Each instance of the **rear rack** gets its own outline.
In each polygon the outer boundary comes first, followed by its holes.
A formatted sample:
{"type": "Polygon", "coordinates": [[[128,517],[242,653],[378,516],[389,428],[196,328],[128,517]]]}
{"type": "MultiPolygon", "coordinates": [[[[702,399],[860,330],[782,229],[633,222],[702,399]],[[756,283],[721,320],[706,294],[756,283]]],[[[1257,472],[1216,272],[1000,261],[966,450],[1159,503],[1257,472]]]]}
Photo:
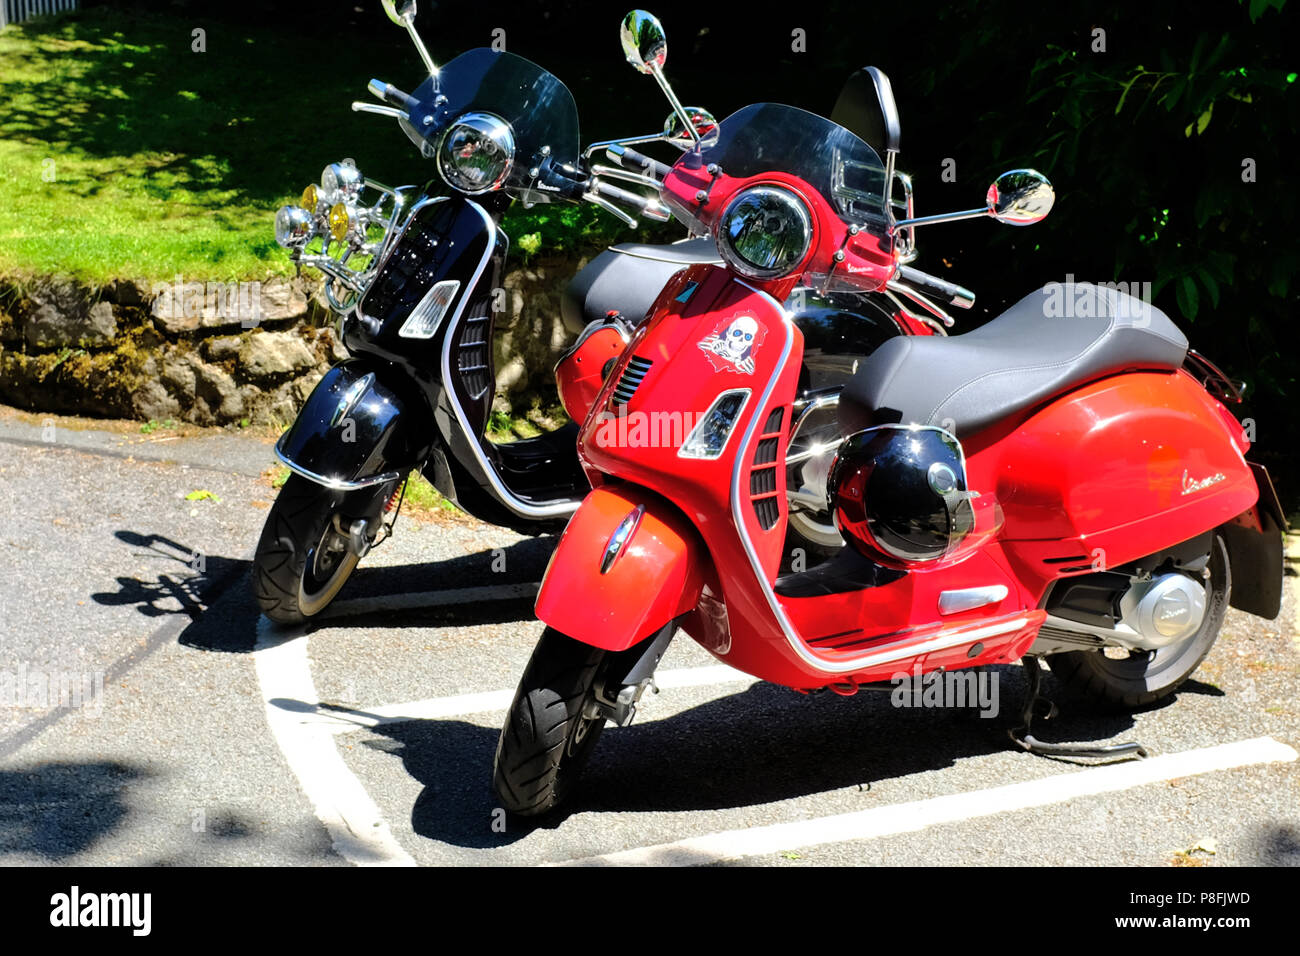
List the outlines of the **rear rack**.
{"type": "Polygon", "coordinates": [[[1213,362],[1194,350],[1189,349],[1183,366],[1200,381],[1204,387],[1219,399],[1239,404],[1243,402],[1243,395],[1246,387],[1244,383],[1231,381],[1213,362]]]}

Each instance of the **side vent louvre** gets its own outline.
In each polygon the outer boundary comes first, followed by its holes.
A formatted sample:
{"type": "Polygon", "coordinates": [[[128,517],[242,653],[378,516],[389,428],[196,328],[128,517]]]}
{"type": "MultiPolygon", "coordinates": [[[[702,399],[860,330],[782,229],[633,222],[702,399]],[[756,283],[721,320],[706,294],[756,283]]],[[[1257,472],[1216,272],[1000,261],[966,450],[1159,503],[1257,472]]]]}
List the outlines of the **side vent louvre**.
{"type": "Polygon", "coordinates": [[[613,404],[618,405],[626,405],[636,392],[652,365],[653,361],[634,355],[629,361],[620,378],[613,392],[613,404]]]}
{"type": "Polygon", "coordinates": [[[778,490],[776,468],[784,416],[784,407],[779,406],[772,410],[764,423],[751,465],[750,478],[750,489],[751,499],[757,521],[764,531],[770,531],[781,518],[781,502],[778,490]]]}
{"type": "Polygon", "coordinates": [[[476,400],[482,398],[490,386],[488,357],[490,323],[489,299],[485,297],[477,302],[464,322],[459,341],[459,349],[457,365],[463,383],[470,397],[476,400]]]}

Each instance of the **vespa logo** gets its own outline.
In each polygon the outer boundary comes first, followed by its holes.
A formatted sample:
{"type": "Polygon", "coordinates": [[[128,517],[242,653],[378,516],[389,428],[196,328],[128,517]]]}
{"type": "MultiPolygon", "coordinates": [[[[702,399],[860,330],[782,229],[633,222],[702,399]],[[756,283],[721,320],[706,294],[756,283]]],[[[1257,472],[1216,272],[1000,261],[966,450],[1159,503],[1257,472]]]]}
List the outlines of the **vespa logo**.
{"type": "Polygon", "coordinates": [[[1185,496],[1205,489],[1215,484],[1225,481],[1227,476],[1220,472],[1200,480],[1190,478],[1189,472],[1185,470],[1182,477],[1182,495],[1185,496]]]}

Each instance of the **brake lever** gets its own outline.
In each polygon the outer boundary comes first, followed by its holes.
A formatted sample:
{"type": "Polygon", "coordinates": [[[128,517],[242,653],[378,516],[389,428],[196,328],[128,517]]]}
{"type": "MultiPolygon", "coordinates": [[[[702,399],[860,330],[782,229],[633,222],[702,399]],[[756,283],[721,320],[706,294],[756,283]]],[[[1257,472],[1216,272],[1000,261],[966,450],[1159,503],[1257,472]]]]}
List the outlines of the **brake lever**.
{"type": "Polygon", "coordinates": [[[649,186],[658,190],[663,185],[660,181],[651,177],[626,170],[621,168],[608,166],[603,164],[592,164],[589,170],[594,174],[642,185],[649,186]]]}
{"type": "Polygon", "coordinates": [[[940,307],[926,298],[917,290],[897,280],[889,280],[886,284],[886,288],[904,295],[918,305],[925,309],[940,320],[946,327],[951,328],[955,324],[953,318],[940,307]]]}
{"type": "Polygon", "coordinates": [[[401,119],[410,122],[409,114],[394,107],[368,103],[359,101],[354,101],[351,105],[352,111],[371,113],[401,119]]]}
{"type": "Polygon", "coordinates": [[[636,228],[639,224],[638,220],[617,206],[592,192],[587,192],[582,195],[584,199],[597,205],[616,216],[632,228],[636,228]]]}

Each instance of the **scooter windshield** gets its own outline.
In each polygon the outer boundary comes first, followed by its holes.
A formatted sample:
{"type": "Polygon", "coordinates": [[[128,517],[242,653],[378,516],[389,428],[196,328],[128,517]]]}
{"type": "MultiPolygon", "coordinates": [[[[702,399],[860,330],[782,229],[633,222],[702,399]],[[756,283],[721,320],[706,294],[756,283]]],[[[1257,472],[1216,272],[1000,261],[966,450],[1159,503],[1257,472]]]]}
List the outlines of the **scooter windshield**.
{"type": "Polygon", "coordinates": [[[879,230],[888,221],[884,204],[884,164],[874,149],[850,131],[825,118],[798,108],[777,104],[754,104],[733,114],[718,124],[716,140],[706,141],[679,160],[679,164],[716,164],[726,176],[745,178],[770,172],[783,172],[800,178],[820,193],[846,222],[879,230]]]}
{"type": "Polygon", "coordinates": [[[492,114],[509,124],[516,151],[502,188],[527,202],[548,202],[556,200],[554,193],[535,189],[531,173],[547,156],[560,163],[576,163],[580,149],[577,105],[571,93],[559,79],[532,62],[507,52],[481,48],[467,51],[440,68],[438,80],[428,79],[413,94],[420,106],[404,129],[426,157],[434,157],[443,137],[461,115],[476,112],[492,114]]]}

